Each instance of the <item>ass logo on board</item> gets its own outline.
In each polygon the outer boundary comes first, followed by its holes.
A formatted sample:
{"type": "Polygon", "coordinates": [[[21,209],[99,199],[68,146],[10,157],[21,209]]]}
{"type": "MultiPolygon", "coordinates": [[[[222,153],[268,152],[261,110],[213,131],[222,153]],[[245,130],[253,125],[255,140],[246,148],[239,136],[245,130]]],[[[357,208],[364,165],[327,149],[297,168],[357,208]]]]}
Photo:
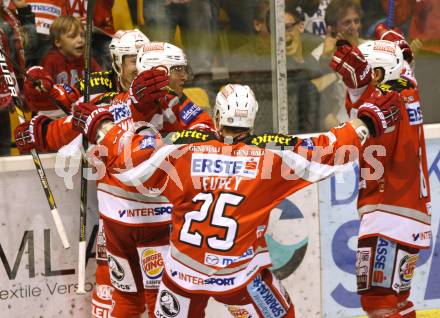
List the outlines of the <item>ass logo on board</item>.
{"type": "Polygon", "coordinates": [[[177,316],[180,311],[180,307],[179,303],[176,298],[173,294],[166,290],[162,290],[160,294],[160,306],[162,311],[165,315],[169,317],[173,317],[177,316]]]}
{"type": "Polygon", "coordinates": [[[110,255],[108,255],[108,262],[111,275],[117,280],[121,282],[125,275],[123,268],[118,262],[115,258],[110,255]]]}

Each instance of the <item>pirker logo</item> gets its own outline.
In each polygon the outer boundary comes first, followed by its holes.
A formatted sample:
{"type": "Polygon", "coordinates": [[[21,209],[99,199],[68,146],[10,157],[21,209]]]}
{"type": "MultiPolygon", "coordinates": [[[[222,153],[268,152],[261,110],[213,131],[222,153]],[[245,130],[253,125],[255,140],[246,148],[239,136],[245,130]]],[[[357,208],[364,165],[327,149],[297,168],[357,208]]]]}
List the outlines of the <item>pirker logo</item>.
{"type": "Polygon", "coordinates": [[[110,255],[108,255],[108,259],[109,269],[111,274],[116,280],[121,281],[122,281],[125,275],[123,267],[121,266],[115,258],[110,255]]]}
{"type": "Polygon", "coordinates": [[[171,141],[175,142],[176,141],[181,138],[191,138],[200,140],[204,141],[208,140],[208,139],[210,135],[197,131],[193,131],[186,130],[182,131],[174,132],[171,137],[171,141]]]}
{"type": "MultiPolygon", "coordinates": [[[[91,87],[100,86],[104,86],[110,89],[113,89],[113,84],[111,80],[107,77],[102,76],[98,77],[95,77],[90,79],[90,83],[91,87]]],[[[80,90],[83,91],[84,91],[85,87],[85,82],[83,79],[80,83],[80,90]]]]}
{"type": "Polygon", "coordinates": [[[154,249],[145,249],[142,254],[142,267],[146,275],[149,279],[156,279],[161,277],[163,272],[164,263],[162,255],[160,252],[154,249]]]}
{"type": "Polygon", "coordinates": [[[273,142],[280,145],[290,145],[292,138],[287,136],[279,135],[275,135],[265,134],[261,136],[256,136],[252,139],[251,143],[254,145],[258,146],[263,143],[268,143],[273,142]]]}

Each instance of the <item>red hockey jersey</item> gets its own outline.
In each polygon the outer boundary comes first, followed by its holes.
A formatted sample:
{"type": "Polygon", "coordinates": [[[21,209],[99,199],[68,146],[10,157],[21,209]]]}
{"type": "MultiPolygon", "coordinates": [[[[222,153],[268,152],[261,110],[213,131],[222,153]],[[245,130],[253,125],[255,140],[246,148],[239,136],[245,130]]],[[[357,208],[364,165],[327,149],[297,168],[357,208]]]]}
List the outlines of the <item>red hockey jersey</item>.
{"type": "Polygon", "coordinates": [[[235,142],[231,140],[219,141],[212,134],[198,131],[181,131],[170,134],[163,141],[149,136],[127,134],[115,125],[100,144],[108,148],[107,167],[114,170],[113,177],[133,187],[142,187],[146,195],[165,195],[173,205],[171,243],[170,253],[165,267],[168,276],[184,289],[198,293],[219,293],[233,290],[247,283],[264,268],[272,266],[264,236],[268,223],[270,211],[289,195],[312,183],[327,177],[339,169],[348,168],[343,163],[348,161],[347,149],[357,152],[360,146],[358,136],[350,124],[345,124],[319,136],[303,140],[284,135],[269,134],[254,136],[235,142]],[[154,147],[161,142],[162,147],[154,147]]]}
{"type": "MultiPolygon", "coordinates": [[[[184,96],[181,100],[174,94],[168,93],[162,102],[166,107],[159,108],[148,115],[141,113],[133,106],[128,91],[119,94],[111,93],[105,94],[95,98],[94,103],[108,109],[113,115],[115,124],[127,131],[131,129],[136,122],[143,121],[152,123],[157,130],[166,132],[183,129],[210,129],[214,126],[209,115],[184,96]]],[[[107,173],[98,181],[98,203],[101,216],[123,224],[135,226],[169,223],[172,206],[166,197],[160,196],[153,198],[146,198],[139,194],[136,189],[132,190],[111,175],[107,173]]],[[[71,116],[55,120],[47,126],[46,139],[46,150],[55,151],[72,142],[72,146],[80,147],[81,141],[79,134],[72,129],[71,116]]]]}
{"type": "Polygon", "coordinates": [[[39,33],[49,35],[49,31],[50,27],[55,19],[60,16],[64,16],[68,15],[68,10],[69,6],[67,0],[42,0],[36,1],[28,0],[27,3],[31,5],[32,11],[35,15],[36,30],[38,34],[39,33]]]}
{"type": "MultiPolygon", "coordinates": [[[[41,64],[42,67],[49,72],[51,76],[57,84],[67,84],[73,87],[78,81],[84,77],[84,58],[82,57],[73,60],[68,58],[64,55],[57,49],[52,49],[54,50],[49,51],[46,56],[42,59],[41,64]]],[[[91,72],[96,72],[101,70],[101,68],[96,61],[92,57],[91,68],[91,72]]]]}
{"type": "Polygon", "coordinates": [[[430,246],[431,231],[430,222],[430,195],[423,125],[423,119],[419,95],[415,82],[407,78],[402,77],[396,81],[390,81],[377,88],[371,86],[366,90],[358,101],[353,105],[348,97],[346,107],[351,117],[357,117],[357,108],[363,103],[368,102],[368,98],[373,94],[383,95],[390,91],[399,92],[402,101],[400,105],[402,118],[393,131],[376,138],[370,138],[363,146],[363,154],[360,159],[360,177],[358,201],[358,209],[361,219],[359,238],[380,235],[404,244],[421,248],[426,248],[430,246]],[[383,167],[381,172],[372,166],[380,162],[383,167]],[[372,178],[367,175],[374,171],[382,175],[372,178]],[[377,145],[382,146],[378,153],[373,152],[377,145]]]}

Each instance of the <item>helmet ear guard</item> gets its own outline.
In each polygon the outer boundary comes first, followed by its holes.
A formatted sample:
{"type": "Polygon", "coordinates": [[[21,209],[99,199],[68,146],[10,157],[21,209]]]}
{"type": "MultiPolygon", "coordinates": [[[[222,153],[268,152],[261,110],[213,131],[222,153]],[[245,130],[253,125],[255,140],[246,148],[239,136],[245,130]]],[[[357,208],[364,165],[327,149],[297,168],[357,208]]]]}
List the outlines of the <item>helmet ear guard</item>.
{"type": "Polygon", "coordinates": [[[357,46],[373,69],[378,68],[382,68],[384,71],[384,76],[383,83],[391,80],[397,80],[400,76],[403,70],[404,66],[404,60],[402,52],[400,48],[397,43],[389,41],[383,40],[378,40],[374,41],[368,41],[357,46]]]}
{"type": "Polygon", "coordinates": [[[246,128],[250,129],[254,127],[254,123],[257,111],[258,111],[258,104],[252,91],[248,85],[228,84],[217,94],[216,101],[213,114],[217,130],[224,126],[246,128]]]}
{"type": "Polygon", "coordinates": [[[120,30],[116,32],[109,46],[110,51],[112,58],[112,64],[113,68],[118,75],[122,74],[121,73],[121,66],[123,61],[123,57],[127,55],[134,55],[136,56],[140,48],[145,44],[149,43],[150,41],[142,32],[137,29],[132,30],[120,30]]]}

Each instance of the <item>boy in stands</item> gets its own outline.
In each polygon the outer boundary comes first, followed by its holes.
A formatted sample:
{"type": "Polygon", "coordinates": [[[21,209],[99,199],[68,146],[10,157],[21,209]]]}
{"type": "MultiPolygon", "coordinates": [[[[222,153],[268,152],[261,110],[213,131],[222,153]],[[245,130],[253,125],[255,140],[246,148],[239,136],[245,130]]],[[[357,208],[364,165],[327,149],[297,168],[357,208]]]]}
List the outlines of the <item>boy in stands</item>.
{"type": "MultiPolygon", "coordinates": [[[[72,16],[60,16],[54,20],[50,28],[50,35],[54,48],[48,52],[41,62],[41,65],[46,69],[57,84],[67,84],[73,87],[84,75],[84,61],[85,33],[84,28],[81,22],[76,18],[72,16]]],[[[94,72],[102,69],[92,57],[91,64],[91,71],[94,72]]]]}

